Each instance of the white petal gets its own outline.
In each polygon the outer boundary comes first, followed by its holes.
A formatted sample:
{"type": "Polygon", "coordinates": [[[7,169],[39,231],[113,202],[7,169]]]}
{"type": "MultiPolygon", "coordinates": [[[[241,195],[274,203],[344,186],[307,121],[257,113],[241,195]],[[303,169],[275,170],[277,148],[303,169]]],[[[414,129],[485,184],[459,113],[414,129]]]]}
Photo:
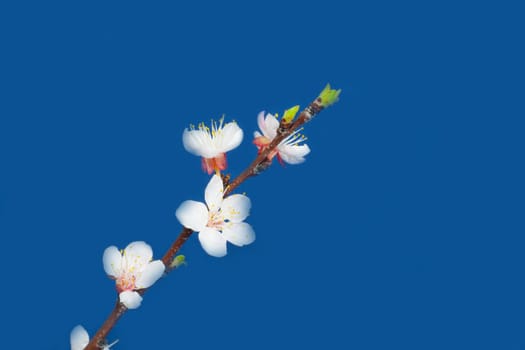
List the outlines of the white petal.
{"type": "Polygon", "coordinates": [[[305,161],[305,156],[310,153],[310,149],[307,144],[301,145],[294,145],[292,146],[288,145],[282,144],[278,146],[279,154],[282,160],[289,164],[299,164],[305,161]]]}
{"type": "Polygon", "coordinates": [[[265,114],[265,111],[262,111],[258,113],[257,118],[257,123],[259,128],[264,135],[266,132],[266,126],[264,118],[265,114]]]}
{"type": "Polygon", "coordinates": [[[195,130],[191,130],[185,129],[183,133],[183,144],[185,149],[189,152],[195,155],[207,158],[212,158],[222,152],[218,151],[215,147],[210,134],[206,131],[197,129],[195,130]]]}
{"type": "Polygon", "coordinates": [[[210,212],[211,211],[217,211],[221,206],[223,198],[223,183],[221,177],[217,175],[213,175],[205,189],[205,201],[210,212]]]}
{"type": "Polygon", "coordinates": [[[186,150],[191,153],[198,156],[201,156],[202,141],[201,143],[200,138],[200,131],[198,130],[191,130],[185,129],[183,133],[183,145],[186,150]]]}
{"type": "Polygon", "coordinates": [[[221,153],[225,153],[239,146],[242,141],[243,137],[243,133],[242,129],[238,126],[236,122],[230,122],[225,125],[220,131],[220,133],[216,136],[215,140],[215,146],[221,153]]]}
{"type": "Polygon", "coordinates": [[[207,228],[199,233],[198,238],[200,242],[203,249],[210,255],[216,257],[222,257],[227,254],[227,250],[226,245],[227,243],[225,239],[220,233],[220,232],[210,228],[207,228]]]}
{"type": "Polygon", "coordinates": [[[272,114],[268,113],[261,123],[259,121],[259,126],[263,125],[264,126],[261,130],[264,136],[265,136],[271,140],[276,137],[278,126],[279,128],[279,122],[272,114]]]}
{"type": "Polygon", "coordinates": [[[262,111],[258,114],[257,121],[258,125],[263,135],[271,140],[276,136],[276,132],[279,125],[279,123],[276,118],[272,115],[268,113],[265,119],[265,113],[266,112],[262,111]]]}
{"type": "Polygon", "coordinates": [[[225,198],[221,206],[221,212],[224,218],[236,223],[244,221],[249,214],[251,206],[251,201],[247,196],[239,194],[235,194],[225,198]]]}
{"type": "Polygon", "coordinates": [[[121,267],[122,255],[118,248],[114,246],[109,246],[111,247],[106,248],[103,254],[103,264],[105,272],[110,276],[116,278],[121,275],[121,267]]]}
{"type": "Polygon", "coordinates": [[[233,223],[226,226],[223,230],[223,235],[226,240],[235,245],[240,246],[251,244],[255,239],[255,234],[253,228],[248,224],[243,222],[241,223],[233,223]]]}
{"type": "Polygon", "coordinates": [[[205,204],[197,201],[187,200],[180,205],[176,211],[175,215],[181,224],[185,227],[197,232],[201,231],[206,225],[208,220],[208,210],[205,204]]]}
{"type": "Polygon", "coordinates": [[[165,266],[161,260],[156,260],[149,263],[148,264],[136,281],[135,284],[138,289],[148,288],[154,284],[163,274],[165,270],[165,266]]]}
{"type": "Polygon", "coordinates": [[[70,340],[71,350],[82,350],[86,347],[89,342],[89,336],[87,332],[82,325],[76,325],[78,326],[74,327],[70,334],[70,340]]]}
{"type": "Polygon", "coordinates": [[[140,295],[140,294],[134,291],[124,291],[119,294],[119,299],[121,303],[129,309],[134,309],[138,308],[141,304],[143,298],[140,295]]]}
{"type": "Polygon", "coordinates": [[[126,268],[129,269],[133,268],[138,269],[142,269],[152,260],[153,254],[152,248],[146,243],[142,241],[136,241],[129,244],[125,249],[123,255],[123,259],[125,260],[126,268]]]}

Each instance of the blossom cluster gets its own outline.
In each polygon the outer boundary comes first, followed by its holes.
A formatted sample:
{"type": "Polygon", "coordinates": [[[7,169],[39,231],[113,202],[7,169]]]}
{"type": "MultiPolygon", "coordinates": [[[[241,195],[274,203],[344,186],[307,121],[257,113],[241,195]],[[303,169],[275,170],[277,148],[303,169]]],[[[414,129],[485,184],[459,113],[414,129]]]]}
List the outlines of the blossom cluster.
{"type": "MultiPolygon", "coordinates": [[[[211,177],[204,191],[204,202],[189,200],[182,202],[175,213],[176,219],[186,228],[198,233],[198,239],[204,251],[214,257],[224,257],[227,253],[227,243],[240,247],[250,244],[255,241],[255,232],[251,225],[244,221],[250,213],[251,200],[245,194],[230,194],[221,174],[227,167],[226,153],[238,147],[242,142],[244,133],[235,121],[224,123],[224,117],[217,122],[212,120],[210,128],[203,123],[185,129],[182,136],[184,148],[190,153],[200,157],[202,169],[211,177]]],[[[153,260],[153,249],[144,241],[134,241],[121,250],[114,246],[107,247],[103,254],[103,266],[108,277],[114,280],[120,304],[127,309],[137,309],[141,304],[143,299],[142,294],[165,274],[167,270],[180,263],[180,259],[166,266],[163,260],[153,260]]],[[[282,164],[298,164],[303,162],[310,149],[304,142],[306,138],[297,130],[286,137],[267,154],[265,162],[271,163],[274,157],[282,164]]],[[[278,135],[281,123],[274,114],[260,112],[257,118],[257,123],[260,130],[254,132],[253,144],[257,147],[259,154],[265,150],[278,135]]],[[[77,325],[70,334],[71,350],[83,350],[89,342],[89,335],[82,325],[77,325]]],[[[290,122],[298,110],[298,105],[285,112],[282,122],[290,122]]],[[[99,344],[102,349],[109,349],[113,344],[99,344]]]]}

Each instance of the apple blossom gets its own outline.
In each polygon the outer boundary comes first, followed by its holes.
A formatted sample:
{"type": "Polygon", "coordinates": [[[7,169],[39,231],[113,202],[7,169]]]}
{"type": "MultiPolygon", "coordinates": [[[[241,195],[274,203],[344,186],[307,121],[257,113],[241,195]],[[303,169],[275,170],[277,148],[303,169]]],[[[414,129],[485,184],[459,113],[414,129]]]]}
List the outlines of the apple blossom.
{"type": "Polygon", "coordinates": [[[197,130],[192,124],[189,130],[185,129],[183,133],[183,144],[185,149],[192,154],[202,157],[202,166],[203,170],[210,174],[214,171],[218,172],[227,168],[226,153],[240,145],[243,138],[243,132],[236,122],[230,122],[223,125],[224,118],[219,119],[219,125],[213,120],[211,124],[211,130],[203,123],[199,123],[197,130]]]}
{"type": "MultiPolygon", "coordinates": [[[[311,151],[307,144],[298,144],[306,140],[306,138],[299,134],[300,129],[291,134],[282,141],[279,144],[268,156],[268,160],[272,160],[276,155],[281,165],[284,161],[289,164],[298,164],[305,161],[305,156],[311,151]]],[[[254,132],[254,143],[260,152],[271,143],[273,139],[277,136],[277,132],[280,123],[275,116],[269,113],[265,116],[265,112],[263,111],[258,114],[258,126],[262,133],[262,134],[257,131],[254,132]]]]}
{"type": "Polygon", "coordinates": [[[103,263],[105,271],[109,277],[116,280],[116,287],[119,294],[119,301],[129,309],[134,309],[140,306],[142,299],[141,295],[137,291],[151,286],[162,276],[165,270],[165,266],[161,260],[152,261],[153,253],[151,247],[143,241],[137,241],[129,244],[124,250],[120,251],[115,246],[111,246],[105,249],[103,256],[103,263]]]}
{"type": "Polygon", "coordinates": [[[205,203],[189,200],[182,203],[176,211],[176,217],[182,225],[198,233],[198,238],[203,249],[210,255],[216,257],[224,257],[227,253],[227,242],[240,246],[246,245],[252,243],[255,239],[255,234],[251,226],[243,221],[249,214],[251,203],[247,196],[240,194],[236,194],[223,198],[224,189],[221,177],[217,175],[213,175],[205,190],[205,203]]]}

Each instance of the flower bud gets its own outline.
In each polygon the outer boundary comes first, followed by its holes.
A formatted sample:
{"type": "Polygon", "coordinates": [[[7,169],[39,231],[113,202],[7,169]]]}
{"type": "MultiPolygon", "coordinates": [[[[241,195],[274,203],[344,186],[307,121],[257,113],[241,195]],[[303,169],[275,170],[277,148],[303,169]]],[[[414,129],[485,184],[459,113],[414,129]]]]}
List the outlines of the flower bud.
{"type": "Polygon", "coordinates": [[[175,257],[170,265],[170,268],[177,268],[184,265],[187,265],[187,263],[185,260],[185,256],[183,255],[179,255],[175,257]]]}
{"type": "Polygon", "coordinates": [[[318,100],[323,108],[325,108],[337,102],[341,91],[341,89],[337,90],[331,89],[331,88],[330,84],[327,84],[325,88],[323,90],[318,97],[318,100]]]}

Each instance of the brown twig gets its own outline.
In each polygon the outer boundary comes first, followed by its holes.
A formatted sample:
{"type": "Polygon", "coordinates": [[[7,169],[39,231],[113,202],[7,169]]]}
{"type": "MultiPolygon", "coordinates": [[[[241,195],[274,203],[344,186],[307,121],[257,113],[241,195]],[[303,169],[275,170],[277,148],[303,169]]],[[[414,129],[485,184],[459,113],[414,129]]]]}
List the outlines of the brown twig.
{"type": "MultiPolygon", "coordinates": [[[[267,156],[287,137],[311,119],[323,109],[319,99],[315,99],[307,108],[305,108],[293,122],[288,124],[281,123],[276,136],[269,145],[260,151],[258,155],[250,165],[227,186],[224,192],[224,198],[228,195],[247,179],[265,170],[268,166],[270,161],[267,156]]],[[[93,337],[84,350],[97,350],[104,341],[111,330],[120,318],[128,309],[117,300],[116,305],[106,320],[93,337]]],[[[172,270],[170,266],[175,256],[194,231],[184,227],[180,234],[163,256],[162,261],[166,267],[166,274],[172,270]]],[[[138,292],[142,295],[149,289],[143,289],[138,292]]]]}

